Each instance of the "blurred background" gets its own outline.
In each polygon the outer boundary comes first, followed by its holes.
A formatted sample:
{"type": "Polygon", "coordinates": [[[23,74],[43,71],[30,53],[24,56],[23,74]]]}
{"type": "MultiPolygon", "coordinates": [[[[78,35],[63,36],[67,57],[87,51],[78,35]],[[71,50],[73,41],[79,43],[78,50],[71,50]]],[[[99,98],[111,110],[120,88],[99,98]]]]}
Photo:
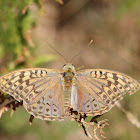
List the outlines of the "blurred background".
{"type": "MultiPolygon", "coordinates": [[[[64,56],[69,61],[78,53],[85,48],[85,51],[74,60],[73,63],[76,68],[101,68],[119,71],[128,74],[139,81],[140,81],[140,2],[139,0],[71,0],[24,0],[23,1],[17,0],[12,1],[10,0],[0,0],[0,74],[2,74],[19,68],[40,67],[62,69],[63,65],[66,63],[62,57],[49,47],[45,40],[46,40],[64,56]],[[89,47],[87,47],[91,39],[93,39],[93,44],[89,47]]],[[[83,140],[87,139],[82,129],[76,123],[69,120],[62,122],[57,121],[53,122],[43,121],[38,119],[34,119],[33,124],[29,126],[29,115],[23,107],[19,107],[14,113],[12,118],[10,118],[10,110],[4,114],[2,116],[0,120],[0,140],[60,140],[77,140],[75,139],[83,140]]],[[[115,106],[113,109],[103,115],[99,120],[107,118],[111,127],[111,128],[106,127],[105,130],[108,140],[140,140],[140,129],[130,123],[124,113],[115,106]]],[[[140,90],[134,96],[126,96],[123,101],[121,101],[122,106],[127,110],[131,112],[140,120],[140,90]]]]}

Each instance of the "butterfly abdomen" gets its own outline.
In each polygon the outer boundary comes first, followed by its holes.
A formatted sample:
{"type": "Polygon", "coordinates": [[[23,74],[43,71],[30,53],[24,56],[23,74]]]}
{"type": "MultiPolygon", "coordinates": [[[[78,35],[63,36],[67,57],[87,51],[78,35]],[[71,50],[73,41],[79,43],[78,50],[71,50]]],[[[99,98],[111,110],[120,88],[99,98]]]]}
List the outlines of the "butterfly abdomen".
{"type": "Polygon", "coordinates": [[[70,106],[71,96],[71,88],[73,80],[74,73],[70,70],[72,69],[69,69],[63,73],[64,83],[64,106],[66,107],[70,106]]]}

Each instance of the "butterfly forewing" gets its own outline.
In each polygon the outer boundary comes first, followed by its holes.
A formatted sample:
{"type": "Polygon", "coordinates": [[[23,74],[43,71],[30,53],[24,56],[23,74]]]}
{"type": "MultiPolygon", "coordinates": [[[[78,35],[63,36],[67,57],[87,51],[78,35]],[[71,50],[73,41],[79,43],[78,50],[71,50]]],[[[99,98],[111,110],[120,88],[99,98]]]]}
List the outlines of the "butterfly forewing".
{"type": "Polygon", "coordinates": [[[81,112],[85,112],[84,113],[93,115],[94,114],[103,114],[103,113],[108,111],[114,106],[116,101],[120,101],[125,93],[129,93],[131,95],[137,91],[140,87],[140,84],[134,79],[129,76],[125,75],[125,74],[114,71],[108,70],[96,69],[90,70],[84,70],[78,71],[76,76],[77,84],[80,87],[77,87],[77,92],[81,93],[80,94],[79,97],[82,104],[81,112]]]}
{"type": "Polygon", "coordinates": [[[57,118],[55,117],[62,119],[63,111],[63,105],[62,101],[63,95],[62,84],[60,71],[58,70],[49,69],[41,68],[33,68],[31,69],[23,69],[11,72],[0,77],[0,89],[5,92],[9,94],[19,101],[23,101],[24,107],[32,114],[37,116],[35,117],[40,117],[40,118],[49,120],[50,119],[57,118]],[[47,111],[49,108],[49,110],[46,114],[46,109],[47,111]],[[48,117],[45,117],[47,113],[48,117]]]}

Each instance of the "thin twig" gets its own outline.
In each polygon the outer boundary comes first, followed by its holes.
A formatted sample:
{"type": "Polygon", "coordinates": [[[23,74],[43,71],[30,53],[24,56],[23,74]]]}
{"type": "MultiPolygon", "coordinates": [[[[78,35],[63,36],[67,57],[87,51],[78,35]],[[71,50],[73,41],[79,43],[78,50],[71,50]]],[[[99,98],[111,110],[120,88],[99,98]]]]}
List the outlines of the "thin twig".
{"type": "Polygon", "coordinates": [[[140,122],[133,113],[132,113],[128,111],[118,102],[117,101],[116,105],[126,116],[129,121],[138,128],[140,128],[140,122]]]}

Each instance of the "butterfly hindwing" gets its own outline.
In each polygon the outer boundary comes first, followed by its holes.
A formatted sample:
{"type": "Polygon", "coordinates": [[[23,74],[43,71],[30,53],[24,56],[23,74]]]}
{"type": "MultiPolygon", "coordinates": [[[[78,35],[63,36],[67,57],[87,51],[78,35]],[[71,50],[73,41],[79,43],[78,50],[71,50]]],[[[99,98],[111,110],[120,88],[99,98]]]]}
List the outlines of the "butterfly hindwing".
{"type": "MultiPolygon", "coordinates": [[[[105,109],[108,110],[109,110],[109,109],[108,105],[104,104],[105,103],[100,102],[96,96],[96,93],[92,91],[92,94],[95,94],[93,95],[88,94],[91,92],[89,90],[85,88],[85,86],[79,82],[77,81],[75,85],[72,85],[72,90],[73,88],[71,95],[71,106],[72,106],[74,110],[78,111],[78,112],[83,114],[84,113],[88,115],[94,116],[99,115],[103,113],[103,110],[105,113],[105,109]]],[[[81,82],[84,83],[84,81],[81,82]]]]}
{"type": "Polygon", "coordinates": [[[46,94],[40,98],[37,102],[34,102],[34,103],[30,105],[25,103],[24,106],[28,112],[35,116],[37,118],[39,118],[45,120],[57,120],[55,119],[63,120],[64,118],[64,112],[63,97],[64,93],[63,92],[62,81],[60,80],[56,85],[46,92],[46,94]]]}

